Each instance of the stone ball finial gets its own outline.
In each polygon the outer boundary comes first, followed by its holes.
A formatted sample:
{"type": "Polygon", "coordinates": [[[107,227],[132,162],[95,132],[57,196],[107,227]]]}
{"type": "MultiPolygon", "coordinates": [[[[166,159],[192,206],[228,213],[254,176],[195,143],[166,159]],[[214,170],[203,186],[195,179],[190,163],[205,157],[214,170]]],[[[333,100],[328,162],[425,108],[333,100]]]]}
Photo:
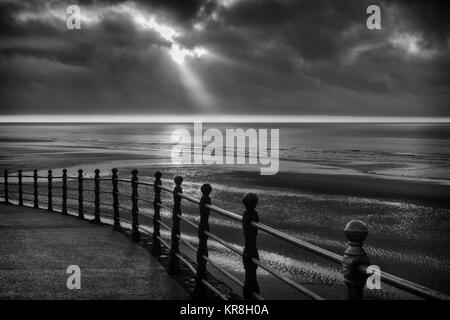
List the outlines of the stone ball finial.
{"type": "Polygon", "coordinates": [[[209,184],[204,184],[202,185],[200,190],[201,190],[203,196],[209,196],[209,194],[210,194],[212,190],[212,186],[209,184]]]}
{"type": "Polygon", "coordinates": [[[132,173],[133,176],[137,176],[138,174],[138,170],[137,169],[133,169],[131,173],[132,173]]]}
{"type": "Polygon", "coordinates": [[[163,174],[159,171],[157,171],[154,173],[154,177],[157,179],[161,179],[162,175],[163,174]]]}
{"type": "Polygon", "coordinates": [[[254,210],[256,207],[258,203],[258,198],[256,194],[252,193],[248,193],[246,194],[245,194],[242,200],[243,203],[247,210],[254,210]]]}
{"type": "Polygon", "coordinates": [[[180,176],[176,176],[174,179],[175,184],[178,186],[180,186],[182,184],[183,180],[184,179],[180,176]]]}
{"type": "Polygon", "coordinates": [[[345,235],[348,241],[354,243],[363,243],[366,238],[368,234],[368,229],[365,223],[359,220],[352,220],[345,226],[344,231],[345,235]]]}

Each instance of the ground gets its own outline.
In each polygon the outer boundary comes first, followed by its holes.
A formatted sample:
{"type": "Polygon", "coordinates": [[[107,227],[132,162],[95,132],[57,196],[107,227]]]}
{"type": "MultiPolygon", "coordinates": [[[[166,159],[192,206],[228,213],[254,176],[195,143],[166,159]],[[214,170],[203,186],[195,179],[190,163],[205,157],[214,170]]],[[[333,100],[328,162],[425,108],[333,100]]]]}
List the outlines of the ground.
{"type": "Polygon", "coordinates": [[[129,240],[124,234],[113,231],[111,227],[95,225],[71,216],[64,216],[58,213],[4,204],[0,204],[0,299],[189,299],[189,295],[174,279],[170,277],[154,257],[141,246],[129,240]],[[69,276],[66,272],[69,265],[78,265],[81,270],[81,289],[68,290],[66,283],[69,276]]]}

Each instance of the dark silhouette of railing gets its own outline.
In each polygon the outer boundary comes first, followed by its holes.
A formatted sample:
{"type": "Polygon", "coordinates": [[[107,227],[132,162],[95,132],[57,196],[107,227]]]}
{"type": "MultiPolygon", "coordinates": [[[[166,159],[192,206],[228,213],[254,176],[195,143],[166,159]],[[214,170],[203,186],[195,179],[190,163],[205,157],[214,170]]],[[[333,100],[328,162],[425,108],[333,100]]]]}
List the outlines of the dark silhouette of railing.
{"type": "MultiPolygon", "coordinates": [[[[341,265],[347,292],[348,299],[359,300],[363,298],[363,290],[369,275],[369,258],[362,247],[369,232],[365,224],[358,220],[352,220],[345,227],[344,232],[349,244],[342,256],[289,235],[259,222],[257,209],[258,197],[252,193],[246,193],[242,199],[245,209],[242,216],[213,205],[209,196],[212,190],[211,184],[203,184],[200,189],[203,196],[199,199],[183,193],[181,176],[175,176],[173,190],[162,185],[161,179],[162,175],[159,171],[154,174],[155,178],[154,183],[139,181],[138,170],[134,169],[130,180],[118,178],[118,170],[113,168],[111,177],[100,177],[100,170],[96,168],[94,177],[85,177],[82,169],[78,170],[78,176],[68,176],[66,168],[62,172],[62,176],[52,177],[52,170],[48,170],[48,176],[39,176],[37,170],[33,170],[33,175],[24,175],[21,169],[16,175],[8,175],[8,171],[4,170],[4,202],[10,204],[10,193],[18,193],[18,206],[24,206],[23,195],[33,196],[33,208],[39,208],[39,197],[47,197],[47,210],[53,211],[53,187],[62,188],[62,214],[68,214],[68,209],[74,210],[80,219],[85,219],[84,213],[93,214],[92,223],[101,223],[101,216],[112,218],[114,230],[122,230],[121,221],[131,225],[131,233],[133,241],[140,241],[142,232],[152,236],[152,253],[158,257],[162,252],[162,245],[170,251],[169,274],[180,273],[179,262],[183,262],[196,275],[195,297],[201,299],[206,297],[207,288],[223,299],[228,298],[206,279],[207,265],[210,265],[243,289],[243,298],[249,300],[262,299],[257,279],[257,268],[259,267],[311,299],[322,300],[323,298],[302,285],[278,272],[260,260],[257,247],[257,235],[260,231],[333,262],[341,265]],[[213,239],[236,254],[242,256],[246,279],[242,281],[208,257],[208,238],[213,239]],[[218,214],[228,219],[242,223],[245,244],[242,250],[224,240],[210,231],[208,219],[211,212],[218,214]],[[181,204],[183,199],[199,206],[200,221],[198,224],[182,215],[181,204]],[[198,230],[198,247],[196,248],[181,236],[180,225],[181,220],[198,230]],[[196,267],[180,253],[180,242],[195,253],[197,262],[196,267]],[[139,197],[139,187],[152,187],[154,191],[154,201],[139,197]],[[161,221],[160,209],[172,211],[172,228],[161,221]],[[173,197],[173,208],[168,207],[161,202],[161,191],[170,193],[173,197]],[[153,233],[143,228],[139,222],[140,216],[152,219],[153,233]],[[153,215],[139,212],[139,201],[153,205],[153,215]],[[119,193],[119,183],[129,184],[131,188],[131,195],[119,193]],[[47,179],[47,194],[39,193],[39,179],[47,179]],[[113,191],[101,191],[100,181],[111,181],[113,191]],[[131,209],[120,206],[119,197],[131,198],[131,209]],[[100,194],[111,194],[113,199],[112,204],[100,202],[100,194]],[[160,227],[170,232],[170,244],[161,236],[160,227]],[[11,183],[9,178],[17,178],[18,191],[9,190],[11,183]],[[100,206],[110,206],[113,210],[113,216],[101,212],[100,206]],[[120,215],[120,211],[131,212],[132,220],[123,219],[120,215]],[[88,189],[83,186],[83,181],[93,181],[94,189],[88,189]],[[87,200],[82,196],[87,192],[94,193],[94,201],[87,200]],[[76,189],[67,185],[69,180],[79,183],[76,189]],[[78,202],[78,207],[67,206],[67,200],[78,202]],[[68,196],[68,191],[78,191],[78,198],[68,196]],[[84,203],[94,205],[94,212],[85,208],[84,203]],[[23,191],[24,186],[33,187],[33,193],[23,191]],[[53,185],[54,178],[62,181],[61,185],[53,185]],[[23,178],[32,179],[32,184],[23,182],[23,178]]],[[[450,297],[444,294],[385,272],[380,271],[381,281],[422,298],[448,300],[450,297]]]]}

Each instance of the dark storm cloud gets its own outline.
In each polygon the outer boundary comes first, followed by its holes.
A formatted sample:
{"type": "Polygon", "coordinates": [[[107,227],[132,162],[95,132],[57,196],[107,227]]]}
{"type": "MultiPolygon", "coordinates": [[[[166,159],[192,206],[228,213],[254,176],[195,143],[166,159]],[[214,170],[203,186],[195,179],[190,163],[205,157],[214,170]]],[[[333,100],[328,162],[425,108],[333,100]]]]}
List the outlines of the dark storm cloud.
{"type": "Polygon", "coordinates": [[[402,22],[406,25],[410,27],[416,28],[424,32],[428,38],[439,41],[441,43],[447,42],[450,35],[450,25],[448,21],[448,13],[450,9],[450,2],[443,0],[426,1],[416,0],[403,0],[397,3],[393,2],[391,3],[396,4],[403,8],[406,19],[402,22]]]}
{"type": "Polygon", "coordinates": [[[404,1],[260,0],[210,1],[204,0],[172,1],[85,1],[77,2],[93,22],[82,25],[82,31],[68,31],[63,19],[67,6],[73,1],[0,1],[0,114],[47,113],[183,113],[229,113],[370,115],[449,116],[450,112],[447,107],[450,86],[449,67],[449,30],[444,11],[438,4],[412,1],[410,6],[404,1]],[[170,56],[174,44],[186,50],[203,47],[210,53],[203,58],[186,57],[191,76],[190,81],[170,56]],[[135,9],[146,17],[155,16],[157,23],[174,28],[180,33],[173,39],[154,29],[145,29],[137,23],[133,11],[122,10],[120,5],[135,9]],[[382,9],[382,30],[368,30],[365,26],[368,4],[378,4],[382,9]],[[199,96],[186,81],[196,82],[196,89],[204,90],[214,103],[208,110],[199,106],[199,96]]]}
{"type": "MultiPolygon", "coordinates": [[[[149,11],[156,10],[160,13],[163,13],[176,20],[181,23],[187,22],[191,22],[196,19],[205,17],[212,13],[217,6],[217,1],[213,0],[140,0],[135,1],[142,9],[149,11]]],[[[81,0],[77,2],[81,5],[91,5],[95,4],[106,5],[115,5],[127,2],[126,1],[120,0],[81,0]]]]}

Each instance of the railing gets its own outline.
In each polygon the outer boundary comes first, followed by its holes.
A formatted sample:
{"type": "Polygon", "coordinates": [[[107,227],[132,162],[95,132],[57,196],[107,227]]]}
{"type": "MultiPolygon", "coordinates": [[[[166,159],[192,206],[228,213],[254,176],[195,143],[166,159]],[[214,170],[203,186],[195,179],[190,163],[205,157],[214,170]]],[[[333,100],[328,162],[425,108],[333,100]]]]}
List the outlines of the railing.
{"type": "MultiPolygon", "coordinates": [[[[130,180],[118,178],[118,169],[113,169],[110,177],[100,177],[100,170],[96,169],[94,178],[85,177],[81,168],[76,176],[68,176],[65,168],[60,176],[54,177],[50,169],[47,176],[39,176],[37,170],[33,170],[33,175],[24,175],[22,169],[15,175],[8,175],[8,171],[4,170],[4,202],[10,203],[10,193],[18,193],[18,206],[24,206],[24,195],[32,196],[33,208],[39,208],[39,197],[47,197],[47,210],[54,211],[53,202],[54,197],[62,198],[61,213],[67,215],[69,209],[74,210],[80,219],[85,219],[84,213],[93,214],[92,223],[102,223],[101,216],[112,218],[114,230],[122,230],[121,221],[131,225],[131,234],[134,241],[141,241],[141,233],[145,233],[152,237],[152,251],[155,256],[161,255],[163,246],[170,250],[169,273],[176,274],[180,272],[179,262],[184,263],[195,275],[196,283],[194,296],[199,299],[205,298],[208,289],[223,299],[227,299],[226,295],[221,292],[206,279],[207,265],[211,266],[223,275],[242,288],[244,300],[263,299],[258,285],[257,272],[258,267],[311,299],[322,300],[323,298],[301,284],[280,273],[260,260],[257,247],[258,230],[262,232],[342,266],[344,281],[346,285],[348,299],[359,300],[363,298],[363,290],[369,275],[369,259],[363,248],[364,241],[368,234],[368,229],[362,221],[352,220],[345,227],[344,232],[349,244],[342,256],[319,247],[284,233],[259,222],[257,209],[258,197],[252,193],[245,194],[242,201],[245,208],[244,214],[240,215],[212,205],[210,194],[213,188],[208,184],[203,184],[200,189],[202,197],[199,199],[183,193],[181,176],[175,176],[173,190],[162,185],[161,179],[162,175],[159,171],[154,174],[155,178],[154,183],[139,181],[138,170],[134,169],[130,180]],[[208,254],[208,241],[209,237],[236,254],[242,256],[245,273],[244,280],[239,279],[210,258],[208,254]],[[210,231],[209,218],[211,212],[231,220],[241,223],[244,237],[244,250],[238,248],[210,231]],[[198,206],[200,218],[199,224],[182,215],[181,204],[183,199],[198,206]],[[182,221],[197,229],[198,239],[197,248],[181,236],[180,222],[182,221]],[[180,253],[180,242],[196,254],[196,267],[180,253]],[[161,202],[161,191],[169,193],[173,196],[173,208],[168,207],[161,202]],[[154,199],[150,200],[139,196],[140,188],[151,187],[154,191],[154,199]],[[161,220],[161,209],[172,211],[172,227],[169,226],[161,220]],[[153,205],[153,214],[139,213],[139,201],[153,205]],[[139,220],[140,216],[152,219],[153,233],[142,227],[139,220]],[[119,192],[119,183],[130,184],[132,193],[128,195],[119,192]],[[47,194],[39,193],[39,179],[45,179],[47,183],[47,194]],[[131,208],[120,207],[119,197],[125,197],[131,200],[131,208]],[[112,191],[101,191],[100,184],[104,180],[112,183],[112,191]],[[112,204],[100,202],[100,194],[112,195],[112,204]],[[100,206],[112,206],[113,216],[101,213],[100,206]],[[170,232],[170,243],[161,236],[161,227],[170,232]],[[120,213],[124,211],[131,212],[131,221],[122,218],[120,213]],[[86,189],[83,184],[84,180],[93,182],[94,189],[86,189]],[[94,200],[87,200],[83,197],[86,192],[93,192],[94,200]],[[60,188],[62,192],[61,196],[54,196],[52,188],[60,188]],[[78,207],[68,206],[68,201],[77,201],[78,207]],[[94,211],[85,209],[86,203],[94,206],[94,211]],[[33,192],[24,192],[23,187],[33,187],[33,192]],[[11,185],[18,186],[18,191],[8,190],[11,185]],[[69,181],[77,183],[76,188],[68,186],[69,181]],[[77,192],[77,197],[69,196],[68,191],[77,192]],[[24,183],[24,179],[32,179],[33,184],[24,183]],[[53,180],[61,180],[61,184],[55,185],[53,180]],[[9,178],[14,178],[18,181],[12,184],[9,178]]],[[[380,271],[381,281],[422,298],[448,300],[449,296],[385,272],[380,271]]]]}

